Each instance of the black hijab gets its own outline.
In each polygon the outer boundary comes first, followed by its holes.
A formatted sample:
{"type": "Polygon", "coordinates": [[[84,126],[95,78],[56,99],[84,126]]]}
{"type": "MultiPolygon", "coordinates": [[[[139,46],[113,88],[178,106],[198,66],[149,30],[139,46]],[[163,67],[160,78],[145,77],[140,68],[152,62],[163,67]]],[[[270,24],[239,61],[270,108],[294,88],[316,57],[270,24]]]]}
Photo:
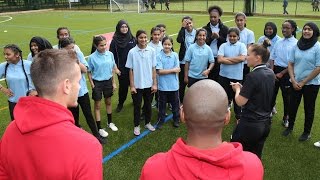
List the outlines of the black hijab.
{"type": "Polygon", "coordinates": [[[302,35],[297,44],[298,48],[301,50],[306,50],[314,46],[314,45],[318,40],[319,33],[319,29],[317,25],[316,24],[312,22],[309,22],[305,24],[303,28],[306,26],[308,26],[313,30],[313,34],[311,38],[307,39],[304,38],[303,35],[302,35]]]}
{"type": "Polygon", "coordinates": [[[131,32],[130,28],[128,24],[125,20],[120,20],[117,25],[116,28],[116,32],[114,34],[113,39],[118,47],[123,48],[125,48],[127,46],[128,42],[132,40],[133,38],[133,36],[131,32]],[[128,32],[125,34],[121,33],[120,29],[123,24],[126,24],[128,27],[128,32]]]}
{"type": "Polygon", "coordinates": [[[271,40],[277,35],[277,27],[275,23],[271,22],[267,22],[265,25],[264,32],[265,37],[266,37],[271,40]],[[270,35],[266,35],[265,30],[267,27],[268,26],[269,26],[273,29],[273,33],[270,35]]]}
{"type": "Polygon", "coordinates": [[[30,40],[29,46],[30,50],[30,51],[32,55],[33,58],[35,55],[33,51],[31,49],[31,43],[33,42],[37,44],[38,48],[38,52],[40,52],[46,49],[52,49],[52,46],[50,42],[46,39],[41,37],[36,36],[34,37],[30,40]]]}

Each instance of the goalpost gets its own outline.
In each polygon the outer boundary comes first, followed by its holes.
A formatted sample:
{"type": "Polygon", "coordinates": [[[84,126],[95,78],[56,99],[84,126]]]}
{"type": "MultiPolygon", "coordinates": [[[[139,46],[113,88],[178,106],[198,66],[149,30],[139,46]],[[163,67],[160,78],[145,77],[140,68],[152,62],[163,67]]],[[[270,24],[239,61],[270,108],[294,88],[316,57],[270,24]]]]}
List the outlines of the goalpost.
{"type": "Polygon", "coordinates": [[[110,2],[109,6],[110,8],[110,12],[115,12],[124,11],[131,12],[135,12],[139,13],[147,11],[147,10],[146,6],[145,6],[143,1],[147,1],[148,0],[109,0],[110,2]]]}

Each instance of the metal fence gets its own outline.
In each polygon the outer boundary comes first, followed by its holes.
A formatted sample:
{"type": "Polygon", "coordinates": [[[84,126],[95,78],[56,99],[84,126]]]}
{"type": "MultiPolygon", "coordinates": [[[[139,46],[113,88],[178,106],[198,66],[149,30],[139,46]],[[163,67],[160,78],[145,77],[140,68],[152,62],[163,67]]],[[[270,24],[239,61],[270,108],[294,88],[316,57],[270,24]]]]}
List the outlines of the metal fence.
{"type": "MultiPolygon", "coordinates": [[[[0,0],[0,12],[18,11],[31,10],[52,8],[59,9],[70,9],[70,8],[75,10],[79,9],[96,10],[109,10],[110,0],[70,0],[71,1],[79,1],[77,2],[69,2],[69,0],[5,0],[0,0]]],[[[155,9],[149,8],[149,11],[179,11],[183,12],[185,11],[206,12],[207,8],[212,5],[219,5],[226,12],[243,12],[244,8],[244,0],[170,0],[169,4],[169,10],[166,10],[165,2],[169,0],[149,0],[150,6],[153,1],[155,2],[155,9]]],[[[283,0],[253,0],[251,5],[253,13],[266,14],[283,14],[283,0]]],[[[320,16],[320,12],[314,11],[311,4],[312,0],[288,0],[288,5],[287,10],[290,15],[320,16]]],[[[112,0],[112,2],[117,2],[124,3],[130,0],[112,0]]],[[[147,0],[139,0],[144,2],[149,1],[147,0]]]]}

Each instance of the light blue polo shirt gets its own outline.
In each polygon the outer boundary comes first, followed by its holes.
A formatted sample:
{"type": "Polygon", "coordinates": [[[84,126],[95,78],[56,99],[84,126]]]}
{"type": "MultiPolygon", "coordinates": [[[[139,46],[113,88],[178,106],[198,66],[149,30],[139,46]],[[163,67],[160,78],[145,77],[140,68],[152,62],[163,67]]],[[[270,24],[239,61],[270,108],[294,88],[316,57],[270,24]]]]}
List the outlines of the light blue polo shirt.
{"type": "MultiPolygon", "coordinates": [[[[157,56],[157,62],[156,69],[158,70],[167,69],[171,69],[180,67],[179,62],[179,58],[176,52],[171,52],[170,55],[165,54],[164,51],[161,51],[157,56]]],[[[158,84],[158,89],[161,91],[177,91],[179,88],[179,81],[178,74],[176,73],[170,73],[172,74],[159,75],[158,84]]]]}
{"type": "MultiPolygon", "coordinates": [[[[217,43],[218,42],[217,39],[215,39],[211,42],[210,47],[213,53],[214,57],[217,57],[218,50],[217,43]]],[[[215,26],[214,26],[210,23],[211,32],[219,33],[220,29],[219,27],[219,23],[215,26]]]]}
{"type": "MultiPolygon", "coordinates": [[[[297,45],[293,46],[289,56],[289,62],[295,63],[294,64],[294,75],[297,82],[299,82],[306,78],[315,68],[320,67],[320,44],[318,41],[313,47],[304,51],[299,49],[297,45]]],[[[306,85],[320,85],[320,74],[318,74],[315,78],[306,83],[306,85]]]]}
{"type": "Polygon", "coordinates": [[[99,81],[109,80],[113,75],[113,69],[115,66],[115,61],[112,52],[108,51],[101,53],[97,50],[89,56],[88,60],[88,64],[89,70],[92,74],[92,79],[99,81]]]}
{"type": "Polygon", "coordinates": [[[154,44],[151,40],[148,44],[148,46],[152,47],[152,49],[153,47],[156,53],[157,56],[163,48],[162,43],[160,40],[158,44],[154,44]]]}
{"type": "MultiPolygon", "coordinates": [[[[241,55],[247,55],[247,50],[246,45],[239,41],[234,44],[232,44],[229,42],[223,43],[220,47],[218,52],[218,56],[229,57],[235,57],[241,55]]],[[[239,62],[241,63],[233,64],[221,64],[220,66],[220,70],[219,75],[230,79],[243,80],[243,72],[244,62],[239,62]]]]}
{"type": "MultiPolygon", "coordinates": [[[[186,50],[186,52],[192,43],[193,45],[196,35],[196,31],[195,29],[191,29],[193,30],[189,33],[185,28],[185,43],[184,41],[186,50]]],[[[180,60],[180,64],[185,64],[185,60],[184,58],[181,62],[180,60]]]]}
{"type": "MultiPolygon", "coordinates": [[[[13,92],[13,96],[8,99],[10,102],[14,102],[14,103],[18,102],[19,98],[25,96],[26,96],[27,91],[34,89],[35,89],[33,84],[32,81],[30,73],[31,61],[23,60],[24,68],[28,78],[29,84],[29,88],[26,79],[26,77],[23,71],[22,64],[22,60],[21,60],[16,64],[11,64],[11,62],[7,68],[6,80],[8,85],[8,88],[13,92]]],[[[5,67],[7,63],[8,62],[4,62],[0,64],[0,77],[4,79],[5,71],[5,67]]]]}
{"type": "Polygon", "coordinates": [[[246,45],[247,48],[247,45],[255,43],[255,39],[254,32],[246,28],[245,28],[241,31],[240,32],[240,40],[238,40],[246,45]]]}
{"type": "Polygon", "coordinates": [[[212,51],[210,47],[206,44],[200,46],[196,43],[190,45],[185,55],[185,60],[190,63],[189,66],[189,71],[188,76],[192,78],[199,79],[203,79],[207,78],[206,76],[202,75],[202,72],[207,69],[209,63],[214,63],[214,59],[212,51]]]}
{"type": "Polygon", "coordinates": [[[155,68],[156,64],[156,54],[154,49],[149,46],[148,46],[144,49],[140,49],[137,44],[136,46],[129,51],[126,64],[126,67],[133,70],[134,81],[134,85],[136,89],[140,89],[149,88],[153,85],[153,81],[152,76],[153,68],[155,68]]]}
{"type": "Polygon", "coordinates": [[[274,47],[274,49],[270,57],[270,59],[274,60],[274,65],[279,66],[285,68],[287,68],[288,64],[289,55],[292,48],[296,45],[298,40],[293,36],[289,38],[282,38],[278,41],[276,43],[274,47]]]}
{"type": "MultiPolygon", "coordinates": [[[[86,76],[85,78],[86,73],[81,73],[80,86],[79,93],[78,97],[82,97],[83,96],[87,93],[88,93],[88,90],[86,80],[86,76]]],[[[76,51],[77,57],[79,60],[79,62],[88,68],[88,64],[82,52],[80,51],[76,51]]]]}
{"type": "MultiPolygon", "coordinates": [[[[268,48],[270,52],[270,56],[273,52],[273,50],[275,45],[277,41],[281,39],[281,37],[277,35],[272,39],[270,41],[271,44],[268,48]]],[[[264,40],[268,37],[264,36],[261,36],[258,40],[259,45],[260,44],[263,44],[264,40]]]]}
{"type": "Polygon", "coordinates": [[[33,61],[33,58],[31,53],[29,53],[27,57],[28,62],[29,61],[33,61]]]}

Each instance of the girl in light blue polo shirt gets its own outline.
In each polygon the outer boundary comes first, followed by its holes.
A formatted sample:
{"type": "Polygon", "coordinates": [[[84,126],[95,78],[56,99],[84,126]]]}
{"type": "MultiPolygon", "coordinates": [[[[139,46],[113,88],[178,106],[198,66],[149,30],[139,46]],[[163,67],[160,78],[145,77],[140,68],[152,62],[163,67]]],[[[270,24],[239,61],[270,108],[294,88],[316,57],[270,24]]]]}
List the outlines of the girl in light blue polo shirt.
{"type": "Polygon", "coordinates": [[[311,130],[314,118],[315,110],[315,105],[320,85],[320,44],[318,41],[319,33],[319,29],[317,25],[313,22],[309,22],[304,25],[302,33],[302,36],[297,43],[292,49],[289,56],[288,70],[293,89],[290,96],[289,117],[289,127],[285,130],[283,135],[287,136],[292,132],[295,122],[296,116],[298,109],[302,96],[304,100],[304,110],[305,115],[304,130],[302,134],[299,139],[299,141],[304,141],[308,140],[311,136],[311,130]]]}
{"type": "Polygon", "coordinates": [[[156,67],[158,76],[159,98],[159,108],[157,128],[161,128],[161,127],[164,122],[166,110],[166,103],[169,102],[172,106],[173,119],[173,123],[174,127],[179,127],[179,83],[178,74],[180,71],[179,59],[177,53],[172,52],[173,41],[171,37],[167,36],[163,38],[162,44],[164,49],[158,54],[157,59],[157,63],[156,67]]]}
{"type": "Polygon", "coordinates": [[[214,65],[214,59],[213,54],[211,49],[206,43],[206,37],[207,32],[205,29],[201,28],[196,31],[196,34],[195,43],[190,45],[185,55],[185,71],[184,80],[187,85],[188,83],[188,87],[192,86],[194,83],[200,80],[208,78],[208,76],[214,65]],[[210,64],[209,66],[208,68],[208,64],[210,64]]]}
{"type": "Polygon", "coordinates": [[[46,39],[41,37],[35,36],[36,37],[32,37],[29,44],[30,52],[28,55],[27,60],[32,61],[33,61],[33,57],[40,52],[46,49],[52,49],[52,46],[50,42],[46,39]]]}
{"type": "MultiPolygon", "coordinates": [[[[232,82],[237,82],[242,83],[243,77],[243,69],[244,63],[247,53],[247,49],[245,45],[239,41],[240,33],[238,28],[230,28],[228,31],[228,42],[221,45],[218,51],[218,62],[221,63],[220,68],[219,76],[219,80],[220,85],[224,88],[228,96],[229,102],[230,106],[232,101],[235,102],[234,97],[234,92],[229,84],[232,82]]],[[[234,103],[234,108],[235,115],[237,120],[240,119],[240,115],[241,109],[236,103],[234,103]]]]}
{"type": "Polygon", "coordinates": [[[156,129],[150,124],[151,118],[151,107],[152,93],[155,93],[157,91],[157,87],[156,72],[155,68],[156,64],[156,54],[154,49],[147,45],[147,35],[146,31],[142,30],[138,30],[136,34],[137,45],[129,51],[127,60],[126,67],[130,69],[129,73],[130,81],[130,89],[132,96],[134,107],[134,135],[140,135],[140,117],[141,111],[140,111],[142,99],[143,97],[145,108],[145,128],[150,129],[148,130],[153,131],[156,129]]]}
{"type": "Polygon", "coordinates": [[[37,95],[30,74],[31,61],[22,60],[22,51],[16,44],[10,44],[5,46],[3,51],[6,62],[0,63],[0,78],[5,78],[7,88],[0,85],[0,91],[8,97],[9,108],[11,120],[14,120],[13,110],[20,97],[28,95],[33,96],[37,95]]]}
{"type": "Polygon", "coordinates": [[[120,75],[120,72],[117,67],[115,63],[114,57],[112,53],[106,49],[106,38],[100,35],[93,38],[93,44],[96,49],[93,53],[89,56],[88,61],[89,70],[88,75],[89,79],[92,89],[92,98],[94,101],[94,108],[95,116],[100,135],[105,138],[109,134],[103,129],[102,129],[100,124],[101,118],[100,112],[102,96],[103,95],[105,99],[106,111],[107,111],[108,127],[113,131],[117,131],[118,129],[112,121],[112,110],[111,97],[113,94],[113,92],[116,88],[116,84],[113,77],[113,71],[120,75]]]}
{"type": "MultiPolygon", "coordinates": [[[[247,26],[246,22],[247,18],[245,14],[241,12],[240,12],[235,15],[235,22],[240,31],[240,39],[239,41],[245,44],[247,49],[250,48],[248,47],[254,43],[255,43],[255,39],[254,32],[246,27],[247,26]]],[[[249,73],[250,72],[250,68],[247,65],[247,61],[244,62],[243,73],[243,79],[245,79],[245,75],[249,73]]]]}

